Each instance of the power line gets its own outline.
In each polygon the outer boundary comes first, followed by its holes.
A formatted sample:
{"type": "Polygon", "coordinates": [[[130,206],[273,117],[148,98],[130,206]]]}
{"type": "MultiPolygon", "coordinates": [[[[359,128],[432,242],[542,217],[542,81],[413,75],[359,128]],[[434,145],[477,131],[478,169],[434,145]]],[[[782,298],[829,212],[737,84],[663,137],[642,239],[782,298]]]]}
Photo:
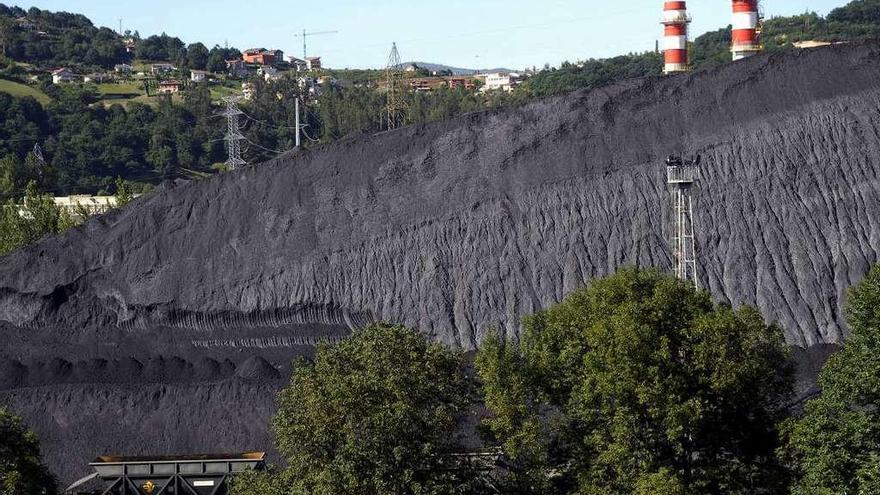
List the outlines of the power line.
{"type": "Polygon", "coordinates": [[[286,153],[292,150],[281,151],[268,148],[265,147],[257,143],[256,143],[245,137],[244,140],[248,143],[258,148],[268,152],[278,154],[278,155],[286,153]]]}
{"type": "Polygon", "coordinates": [[[342,138],[330,129],[326,124],[319,114],[312,111],[306,106],[306,111],[311,115],[316,118],[321,125],[324,131],[330,135],[333,140],[338,140],[342,138]]]}

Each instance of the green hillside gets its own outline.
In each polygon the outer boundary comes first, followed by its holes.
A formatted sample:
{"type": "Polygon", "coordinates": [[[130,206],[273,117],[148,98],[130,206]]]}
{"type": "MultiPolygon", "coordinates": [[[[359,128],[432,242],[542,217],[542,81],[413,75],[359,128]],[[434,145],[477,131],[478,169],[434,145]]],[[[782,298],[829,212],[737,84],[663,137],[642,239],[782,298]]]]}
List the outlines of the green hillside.
{"type": "Polygon", "coordinates": [[[45,106],[51,101],[50,97],[38,89],[21,83],[2,79],[0,79],[0,92],[4,92],[16,97],[25,97],[29,96],[34,98],[45,106]]]}

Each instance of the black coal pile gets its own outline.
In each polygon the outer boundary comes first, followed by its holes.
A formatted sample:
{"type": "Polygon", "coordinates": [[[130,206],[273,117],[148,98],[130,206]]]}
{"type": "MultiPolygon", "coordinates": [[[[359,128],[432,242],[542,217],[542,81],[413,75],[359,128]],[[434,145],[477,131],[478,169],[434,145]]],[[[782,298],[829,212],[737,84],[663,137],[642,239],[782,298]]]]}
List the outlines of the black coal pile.
{"type": "Polygon", "coordinates": [[[790,344],[806,346],[839,342],[845,335],[840,303],[846,288],[864,275],[880,254],[880,43],[866,43],[764,55],[713,70],[675,77],[642,79],[538,101],[519,108],[467,115],[450,121],[350,139],[197,183],[171,184],[123,209],[0,260],[0,371],[0,401],[25,414],[44,439],[51,464],[65,479],[81,474],[88,459],[99,453],[176,453],[189,450],[238,450],[263,447],[273,395],[288,374],[290,359],[379,319],[404,323],[450,345],[472,350],[493,327],[516,338],[521,316],[557,302],[569,292],[623,265],[670,267],[669,210],[663,163],[668,154],[703,155],[695,201],[700,284],[724,302],[754,305],[784,329],[790,344]]]}

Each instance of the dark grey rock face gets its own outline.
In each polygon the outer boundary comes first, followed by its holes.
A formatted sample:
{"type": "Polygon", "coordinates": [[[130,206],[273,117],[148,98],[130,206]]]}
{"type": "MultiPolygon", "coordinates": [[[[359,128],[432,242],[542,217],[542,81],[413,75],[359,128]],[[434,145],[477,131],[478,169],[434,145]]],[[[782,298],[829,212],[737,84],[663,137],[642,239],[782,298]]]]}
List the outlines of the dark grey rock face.
{"type": "MultiPolygon", "coordinates": [[[[784,328],[790,343],[803,346],[841,341],[845,332],[839,307],[845,288],[860,279],[880,254],[880,45],[871,43],[762,56],[697,74],[640,80],[536,102],[518,109],[469,115],[445,122],[343,141],[202,182],[173,185],[73,231],[0,260],[0,330],[6,395],[49,439],[47,448],[59,464],[76,461],[54,457],[72,434],[49,414],[78,415],[69,403],[41,398],[61,390],[90,400],[97,386],[137,410],[144,395],[101,377],[106,366],[125,366],[131,383],[164,383],[143,363],[163,355],[171,375],[188,377],[176,387],[198,387],[214,370],[238,384],[273,377],[269,362],[285,377],[289,358],[379,318],[404,323],[451,345],[472,350],[493,327],[514,338],[519,332],[521,316],[559,301],[571,291],[623,265],[669,267],[667,196],[663,159],[670,153],[703,154],[703,167],[696,199],[700,283],[722,301],[756,306],[784,328]],[[64,364],[86,362],[81,380],[64,364]]],[[[195,408],[251,406],[211,392],[195,408]]],[[[120,434],[114,445],[125,452],[142,451],[140,440],[120,434]]],[[[153,443],[158,451],[180,451],[196,443],[153,443]]],[[[238,423],[215,445],[232,445],[238,423]]],[[[196,423],[198,432],[225,435],[206,423],[196,423]]],[[[169,416],[185,414],[170,404],[169,416]]]]}

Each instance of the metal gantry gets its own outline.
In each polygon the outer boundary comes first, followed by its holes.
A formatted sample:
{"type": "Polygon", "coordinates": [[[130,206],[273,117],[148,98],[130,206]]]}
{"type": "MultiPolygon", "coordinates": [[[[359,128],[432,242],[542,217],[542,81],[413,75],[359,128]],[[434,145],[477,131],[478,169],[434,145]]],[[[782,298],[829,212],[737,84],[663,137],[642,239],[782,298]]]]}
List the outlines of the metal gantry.
{"type": "Polygon", "coordinates": [[[682,280],[689,280],[698,288],[698,282],[696,262],[696,249],[692,191],[697,178],[697,174],[700,157],[693,160],[685,160],[677,156],[671,156],[666,159],[667,181],[672,198],[672,239],[673,267],[675,276],[682,280]]]}
{"type": "Polygon", "coordinates": [[[242,158],[241,149],[241,141],[247,139],[241,132],[240,127],[239,116],[244,114],[238,107],[240,96],[227,96],[222,99],[226,104],[226,110],[220,114],[226,117],[227,121],[227,133],[224,139],[227,143],[228,157],[226,164],[229,170],[234,170],[248,163],[242,158]]]}
{"type": "Polygon", "coordinates": [[[98,478],[105,484],[101,495],[227,495],[230,478],[250,469],[263,469],[265,465],[265,452],[247,452],[240,454],[202,454],[178,456],[135,457],[101,456],[89,464],[96,470],[94,474],[75,483],[67,489],[65,493],[73,493],[75,489],[92,479],[98,478]]]}

